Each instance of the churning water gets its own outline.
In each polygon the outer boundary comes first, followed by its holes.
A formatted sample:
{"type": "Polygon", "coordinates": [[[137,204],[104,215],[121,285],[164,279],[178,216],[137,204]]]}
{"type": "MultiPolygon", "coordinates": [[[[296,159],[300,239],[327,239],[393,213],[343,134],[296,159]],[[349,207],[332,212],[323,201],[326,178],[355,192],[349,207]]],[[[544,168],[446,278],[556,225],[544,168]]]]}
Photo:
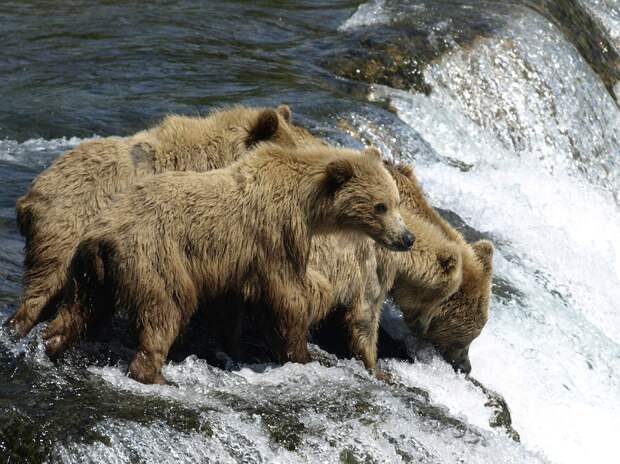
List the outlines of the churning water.
{"type": "MultiPolygon", "coordinates": [[[[620,10],[613,0],[552,1],[373,1],[360,5],[354,2],[227,2],[206,7],[193,2],[152,2],[148,9],[124,1],[52,3],[33,1],[0,4],[0,34],[4,49],[0,59],[0,186],[0,316],[7,317],[19,303],[23,243],[15,227],[14,201],[27,189],[29,181],[63,151],[89,137],[132,133],[170,112],[194,113],[233,103],[272,105],[287,101],[299,122],[336,143],[373,142],[388,156],[412,162],[432,203],[459,215],[467,225],[496,243],[494,292],[489,323],[470,351],[473,377],[505,398],[521,442],[513,440],[505,421],[499,424],[488,392],[456,373],[435,355],[421,352],[418,362],[382,361],[398,380],[394,386],[375,381],[357,361],[329,358],[327,365],[244,366],[234,370],[217,368],[188,351],[164,369],[174,386],[145,386],[127,379],[124,345],[87,342],[59,365],[52,365],[43,354],[39,329],[20,343],[0,332],[0,458],[10,462],[314,462],[533,463],[614,462],[617,432],[620,428],[620,115],[614,93],[620,10]],[[603,55],[583,51],[583,34],[607,40],[603,55]],[[576,31],[570,21],[586,16],[594,29],[576,31]],[[570,13],[558,18],[554,7],[570,13]]],[[[398,328],[398,312],[389,306],[385,323],[398,328]]]]}

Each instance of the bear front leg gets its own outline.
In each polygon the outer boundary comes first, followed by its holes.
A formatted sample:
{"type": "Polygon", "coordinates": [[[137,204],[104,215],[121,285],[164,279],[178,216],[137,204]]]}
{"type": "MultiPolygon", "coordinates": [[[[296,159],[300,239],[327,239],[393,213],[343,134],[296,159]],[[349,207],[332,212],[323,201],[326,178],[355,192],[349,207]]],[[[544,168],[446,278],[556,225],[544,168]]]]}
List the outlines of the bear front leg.
{"type": "Polygon", "coordinates": [[[280,324],[279,331],[282,337],[283,343],[283,351],[279,357],[285,361],[303,364],[311,362],[312,358],[307,347],[309,326],[300,320],[296,322],[287,321],[283,324],[280,324]]]}
{"type": "Polygon", "coordinates": [[[379,318],[381,307],[377,305],[372,305],[365,302],[359,302],[351,308],[347,315],[347,323],[349,327],[350,339],[349,343],[351,351],[355,356],[361,359],[367,369],[375,369],[377,362],[377,346],[378,338],[379,318]]]}
{"type": "Polygon", "coordinates": [[[274,310],[276,321],[276,327],[279,338],[280,344],[275,350],[280,352],[274,353],[281,363],[288,362],[307,363],[312,360],[307,346],[309,329],[310,323],[308,315],[308,307],[309,303],[302,289],[292,285],[287,286],[286,291],[276,295],[271,305],[273,312],[274,310]]]}
{"type": "Polygon", "coordinates": [[[27,335],[38,321],[41,311],[47,300],[44,298],[31,298],[29,299],[25,299],[16,312],[5,321],[4,325],[14,330],[18,337],[23,337],[27,335]]]}
{"type": "Polygon", "coordinates": [[[169,350],[179,334],[182,326],[182,312],[173,302],[166,298],[159,298],[159,301],[148,304],[140,312],[139,316],[141,324],[138,350],[129,367],[129,376],[133,379],[146,384],[168,384],[162,374],[161,370],[167,358],[169,350]]]}
{"type": "Polygon", "coordinates": [[[278,298],[273,306],[278,320],[277,327],[283,342],[281,353],[284,360],[301,363],[307,363],[313,360],[307,347],[310,325],[325,318],[334,305],[334,288],[321,273],[312,268],[308,268],[305,278],[299,280],[293,279],[283,279],[286,284],[282,293],[278,294],[278,298]]]}

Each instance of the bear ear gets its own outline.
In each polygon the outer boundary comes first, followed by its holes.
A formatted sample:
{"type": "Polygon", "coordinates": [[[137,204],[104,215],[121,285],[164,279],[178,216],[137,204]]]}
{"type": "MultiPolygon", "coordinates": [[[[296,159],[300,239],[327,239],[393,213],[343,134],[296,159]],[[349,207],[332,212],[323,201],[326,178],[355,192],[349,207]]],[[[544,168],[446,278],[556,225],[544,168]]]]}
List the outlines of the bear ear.
{"type": "Polygon", "coordinates": [[[478,259],[483,266],[484,270],[488,272],[492,271],[492,263],[494,251],[494,247],[492,243],[488,240],[480,240],[472,245],[472,246],[478,259]]]}
{"type": "Polygon", "coordinates": [[[381,153],[377,148],[370,146],[372,147],[368,147],[362,151],[362,155],[368,156],[375,159],[379,161],[383,161],[383,158],[381,153]]]}
{"type": "Polygon", "coordinates": [[[246,145],[248,148],[260,142],[269,140],[277,133],[279,126],[279,120],[276,111],[268,109],[260,112],[249,131],[248,137],[246,140],[246,145]]]}
{"type": "Polygon", "coordinates": [[[438,262],[442,269],[446,274],[449,274],[456,270],[461,264],[460,255],[456,249],[452,247],[441,250],[437,255],[438,262]]]}
{"type": "Polygon", "coordinates": [[[288,123],[292,123],[292,112],[289,106],[282,104],[284,105],[279,105],[276,109],[277,113],[288,123]]]}
{"type": "Polygon", "coordinates": [[[326,168],[326,172],[329,183],[332,187],[337,188],[341,186],[352,178],[354,174],[354,169],[352,164],[349,160],[345,159],[337,159],[329,163],[326,168]]]}
{"type": "Polygon", "coordinates": [[[396,165],[396,170],[405,176],[410,179],[414,179],[414,172],[413,167],[407,164],[403,163],[400,163],[396,165]]]}

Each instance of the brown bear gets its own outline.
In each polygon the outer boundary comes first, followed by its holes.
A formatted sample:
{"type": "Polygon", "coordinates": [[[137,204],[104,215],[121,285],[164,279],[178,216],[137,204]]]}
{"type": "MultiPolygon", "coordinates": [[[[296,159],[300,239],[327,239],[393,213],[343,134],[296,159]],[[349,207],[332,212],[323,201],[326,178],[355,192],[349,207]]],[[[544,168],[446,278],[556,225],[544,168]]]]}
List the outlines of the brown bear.
{"type": "Polygon", "coordinates": [[[84,229],[111,200],[113,196],[144,176],[170,171],[206,171],[228,166],[259,142],[270,141],[286,146],[317,142],[308,132],[291,124],[291,110],[284,105],[275,109],[238,107],[214,112],[207,117],[169,116],[159,125],[126,138],[106,138],[85,142],[60,157],[34,180],[28,193],[17,201],[17,216],[21,234],[26,238],[24,270],[24,293],[22,305],[7,322],[19,335],[25,335],[42,318],[42,312],[54,310],[54,301],[65,282],[67,267],[84,229]]]}
{"type": "Polygon", "coordinates": [[[318,146],[294,150],[271,144],[264,144],[227,168],[204,173],[169,173],[152,176],[130,188],[106,208],[87,229],[71,261],[68,282],[63,292],[61,309],[44,334],[48,354],[55,358],[92,323],[114,308],[127,310],[134,317],[139,333],[139,349],[129,368],[130,376],[142,382],[164,382],[161,369],[172,344],[193,313],[208,300],[230,294],[241,295],[246,302],[265,301],[277,316],[277,328],[284,341],[282,358],[303,363],[310,359],[305,340],[311,313],[329,303],[329,284],[310,268],[306,270],[312,237],[317,234],[344,233],[354,236],[365,235],[394,250],[406,251],[413,245],[413,237],[404,224],[399,212],[399,194],[393,179],[383,165],[380,153],[373,148],[362,152],[318,146]]]}
{"type": "Polygon", "coordinates": [[[491,242],[486,240],[481,240],[464,249],[463,272],[463,278],[461,286],[448,300],[438,307],[423,337],[437,348],[444,358],[448,362],[457,370],[467,374],[471,372],[471,363],[469,359],[469,349],[472,342],[477,338],[488,321],[492,278],[492,259],[494,248],[491,242]]]}
{"type": "MultiPolygon", "coordinates": [[[[316,271],[315,277],[327,280],[332,291],[329,304],[320,306],[324,310],[311,316],[315,339],[321,346],[341,354],[348,353],[360,358],[366,367],[372,369],[376,366],[378,326],[384,300],[389,294],[402,311],[406,322],[413,330],[435,345],[444,357],[457,369],[467,371],[471,369],[467,356],[469,344],[478,336],[488,318],[493,246],[486,239],[469,246],[459,232],[445,222],[428,203],[410,167],[406,165],[386,162],[386,166],[397,183],[402,201],[401,212],[407,226],[416,236],[416,245],[407,253],[393,253],[368,241],[347,243],[332,237],[317,237],[313,242],[310,257],[309,268],[316,271]]],[[[238,337],[239,329],[231,330],[231,318],[217,322],[224,325],[217,332],[238,337]]],[[[235,341],[223,339],[226,348],[237,345],[235,341]]],[[[263,327],[262,331],[267,334],[270,328],[263,327]]],[[[256,308],[249,308],[249,312],[256,312],[256,308]]]]}
{"type": "MultiPolygon", "coordinates": [[[[378,331],[383,304],[389,293],[400,303],[424,316],[431,313],[459,287],[461,280],[461,256],[459,247],[444,238],[437,227],[421,218],[402,209],[401,213],[408,229],[412,231],[416,238],[415,246],[408,253],[395,253],[369,242],[348,247],[328,242],[324,237],[317,238],[310,257],[310,266],[326,277],[336,291],[329,312],[337,312],[351,353],[362,360],[367,369],[376,368],[378,331]],[[351,282],[353,275],[358,284],[351,282]]],[[[317,325],[328,316],[334,317],[326,313],[312,321],[317,325]]]]}
{"type": "MultiPolygon", "coordinates": [[[[367,369],[374,369],[377,361],[377,340],[380,317],[383,303],[390,289],[398,286],[409,301],[418,301],[417,309],[431,311],[458,288],[461,276],[460,249],[445,238],[437,228],[423,219],[401,211],[406,227],[416,236],[415,246],[407,253],[395,253],[381,246],[376,247],[370,239],[345,242],[342,237],[326,236],[317,237],[313,240],[310,254],[308,278],[327,281],[329,291],[327,300],[322,301],[309,316],[308,328],[313,329],[322,325],[324,321],[338,320],[335,338],[346,338],[347,348],[352,354],[361,359],[367,369]]],[[[243,317],[231,316],[231,304],[229,299],[219,311],[223,316],[211,322],[216,326],[215,332],[224,335],[220,341],[224,343],[224,347],[234,358],[240,343],[241,330],[234,323],[243,323],[243,317]]],[[[278,340],[277,334],[272,333],[271,321],[261,320],[256,314],[269,315],[269,311],[254,307],[234,308],[245,311],[246,326],[249,318],[253,327],[260,326],[258,337],[268,341],[268,345],[277,353],[272,347],[278,340]]],[[[308,332],[306,334],[300,343],[307,343],[308,332]]]]}
{"type": "Polygon", "coordinates": [[[397,183],[401,198],[403,211],[415,212],[434,224],[442,233],[444,237],[460,248],[462,256],[462,279],[459,287],[450,297],[425,316],[420,316],[417,311],[406,303],[406,297],[399,296],[402,292],[396,287],[392,291],[395,301],[401,309],[409,326],[418,334],[434,345],[446,360],[457,370],[468,373],[472,370],[468,355],[469,347],[473,340],[479,336],[489,317],[489,306],[491,296],[493,245],[489,240],[480,240],[472,244],[467,243],[462,235],[445,221],[428,202],[410,166],[402,164],[386,163],[388,169],[397,183]]]}

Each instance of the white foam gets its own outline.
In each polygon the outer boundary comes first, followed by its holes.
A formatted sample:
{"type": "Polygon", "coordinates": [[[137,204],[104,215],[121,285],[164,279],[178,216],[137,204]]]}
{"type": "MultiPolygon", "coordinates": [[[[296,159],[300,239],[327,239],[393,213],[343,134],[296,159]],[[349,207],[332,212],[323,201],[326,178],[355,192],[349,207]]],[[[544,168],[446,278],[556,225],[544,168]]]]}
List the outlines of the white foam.
{"type": "Polygon", "coordinates": [[[89,444],[56,445],[55,454],[60,462],[101,463],[122,463],[133,462],[137,456],[141,457],[139,462],[156,463],[193,463],[197,462],[214,463],[234,463],[238,461],[231,456],[218,440],[206,434],[194,433],[182,433],[162,423],[156,423],[148,426],[124,421],[114,421],[106,420],[96,426],[94,431],[101,435],[105,441],[95,441],[89,444]]]}
{"type": "Polygon", "coordinates": [[[383,24],[389,22],[390,16],[384,12],[385,0],[373,0],[359,6],[356,12],[340,26],[339,30],[343,31],[369,25],[378,24],[383,24]]]}
{"type": "Polygon", "coordinates": [[[616,0],[579,0],[579,3],[589,12],[590,12],[611,38],[616,48],[616,50],[620,52],[620,3],[616,0]]]}
{"type": "Polygon", "coordinates": [[[8,139],[4,139],[0,140],[0,160],[3,160],[23,165],[40,169],[47,167],[58,155],[65,151],[73,148],[83,142],[97,137],[95,135],[91,138],[65,137],[47,140],[40,138],[29,139],[23,142],[19,142],[8,139]]]}
{"type": "MultiPolygon", "coordinates": [[[[368,26],[391,24],[403,20],[410,21],[418,15],[422,15],[427,11],[427,6],[422,2],[398,2],[382,0],[372,0],[359,6],[355,13],[339,27],[340,31],[352,30],[368,26]]],[[[433,31],[439,31],[449,23],[445,21],[441,21],[433,26],[433,31]]],[[[467,8],[467,6],[462,6],[462,8],[467,8]]]]}
{"type": "Polygon", "coordinates": [[[396,373],[403,382],[413,387],[422,388],[429,393],[431,401],[436,404],[446,407],[452,416],[461,418],[468,424],[500,434],[505,432],[489,426],[492,418],[492,411],[485,406],[488,399],[481,390],[471,383],[466,381],[463,374],[457,373],[446,363],[436,356],[429,362],[418,362],[414,363],[395,361],[390,361],[386,363],[389,367],[390,372],[396,373]]]}
{"type": "MultiPolygon", "coordinates": [[[[280,367],[248,366],[236,372],[221,371],[192,356],[180,363],[167,365],[163,373],[178,386],[154,386],[142,385],[127,378],[122,367],[89,368],[91,372],[118,388],[138,394],[167,399],[185,407],[205,409],[203,420],[214,432],[207,442],[213,451],[212,458],[224,461],[231,456],[251,462],[334,462],[346,455],[376,462],[395,462],[402,454],[419,457],[428,454],[430,462],[455,462],[464,455],[470,463],[483,463],[495,457],[495,462],[540,462],[541,458],[524,450],[501,433],[490,428],[488,424],[489,411],[485,407],[486,398],[460,376],[447,372],[444,365],[414,366],[403,363],[392,363],[391,368],[405,384],[438,386],[444,374],[452,378],[452,384],[433,395],[439,405],[451,395],[455,395],[449,412],[480,425],[480,430],[475,427],[460,431],[418,415],[397,392],[374,380],[357,361],[339,361],[336,367],[325,367],[315,362],[305,365],[290,363],[280,367]],[[293,440],[295,449],[288,449],[286,443],[274,442],[268,431],[274,429],[282,437],[293,440]],[[455,398],[467,398],[468,412],[459,406],[455,398]],[[299,433],[297,437],[288,437],[286,429],[292,424],[291,434],[299,433]],[[425,379],[420,382],[415,378],[425,373],[425,379]],[[477,417],[472,415],[471,410],[477,411],[477,417]]],[[[167,446],[186,446],[195,447],[192,452],[202,456],[205,437],[174,431],[159,423],[146,427],[131,423],[119,423],[111,427],[106,423],[97,429],[110,438],[113,451],[125,457],[128,450],[147,442],[152,450],[139,455],[149,457],[151,453],[165,451],[167,446]],[[170,443],[164,443],[159,437],[170,434],[170,443]]],[[[95,443],[85,448],[75,447],[61,451],[71,456],[107,456],[110,451],[95,443]]],[[[178,462],[192,462],[187,456],[181,455],[178,462]]]]}
{"type": "MultiPolygon", "coordinates": [[[[613,436],[620,427],[620,260],[620,212],[614,196],[618,194],[619,112],[600,81],[574,49],[552,25],[532,13],[517,18],[495,38],[481,39],[471,47],[446,56],[430,67],[425,75],[434,92],[428,97],[377,86],[370,97],[390,100],[400,118],[420,133],[440,156],[457,159],[473,166],[465,171],[421,158],[416,162],[417,173],[434,204],[458,212],[472,227],[490,234],[496,242],[495,272],[520,292],[511,300],[494,298],[490,323],[470,351],[475,377],[504,395],[511,408],[514,423],[528,449],[546,454],[555,462],[609,462],[615,447],[613,436]]],[[[431,373],[422,368],[412,368],[411,382],[419,376],[439,401],[483,428],[484,417],[464,395],[461,404],[446,393],[455,383],[448,373],[431,373]]]]}

